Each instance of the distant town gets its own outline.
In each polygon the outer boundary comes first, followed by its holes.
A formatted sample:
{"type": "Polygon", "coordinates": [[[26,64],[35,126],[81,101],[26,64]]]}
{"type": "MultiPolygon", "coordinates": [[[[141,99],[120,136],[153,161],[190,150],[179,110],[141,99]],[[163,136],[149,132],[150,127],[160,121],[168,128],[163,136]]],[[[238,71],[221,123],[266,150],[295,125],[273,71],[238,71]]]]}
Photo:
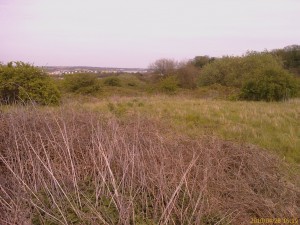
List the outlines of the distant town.
{"type": "Polygon", "coordinates": [[[69,74],[80,73],[93,73],[105,76],[106,75],[111,74],[130,73],[139,74],[143,74],[149,72],[149,69],[141,68],[119,68],[99,67],[89,67],[83,66],[71,67],[51,66],[45,66],[47,67],[42,67],[43,70],[50,75],[55,76],[61,76],[69,74]]]}

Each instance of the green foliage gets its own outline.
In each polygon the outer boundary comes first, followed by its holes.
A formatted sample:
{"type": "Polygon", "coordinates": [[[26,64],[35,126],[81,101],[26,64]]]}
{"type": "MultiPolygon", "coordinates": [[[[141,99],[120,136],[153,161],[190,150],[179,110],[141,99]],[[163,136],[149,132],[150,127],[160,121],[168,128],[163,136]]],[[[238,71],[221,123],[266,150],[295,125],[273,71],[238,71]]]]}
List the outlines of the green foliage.
{"type": "Polygon", "coordinates": [[[123,74],[122,74],[118,76],[118,77],[120,81],[121,86],[126,87],[132,88],[135,89],[139,89],[139,88],[143,89],[146,83],[144,82],[146,81],[141,80],[141,75],[123,74]]]}
{"type": "Polygon", "coordinates": [[[59,91],[53,80],[48,76],[40,69],[29,64],[21,62],[11,62],[6,65],[0,65],[0,96],[1,102],[11,104],[11,103],[20,102],[26,103],[27,102],[34,102],[38,104],[45,105],[52,105],[59,104],[61,96],[59,91]]]}
{"type": "Polygon", "coordinates": [[[212,85],[200,87],[193,91],[194,96],[198,98],[213,99],[233,100],[237,100],[239,99],[239,95],[240,89],[233,87],[224,86],[219,84],[214,84],[212,85]]]}
{"type": "MultiPolygon", "coordinates": [[[[214,84],[219,84],[228,86],[229,85],[230,85],[227,81],[226,77],[232,76],[234,68],[235,69],[237,69],[237,66],[239,63],[240,58],[228,57],[224,57],[221,59],[217,60],[212,63],[208,64],[204,66],[200,76],[199,79],[199,85],[202,86],[206,86],[214,84]]],[[[236,76],[240,74],[237,72],[235,72],[236,76]]]]}
{"type": "Polygon", "coordinates": [[[109,78],[105,78],[104,83],[106,86],[113,86],[120,87],[121,85],[121,80],[117,77],[107,77],[109,78]]]}
{"type": "Polygon", "coordinates": [[[277,101],[287,99],[294,96],[299,86],[295,85],[296,81],[283,67],[283,64],[280,58],[268,53],[260,53],[252,52],[243,57],[224,57],[213,62],[205,66],[204,67],[199,80],[199,85],[204,86],[215,84],[219,84],[230,87],[234,87],[242,89],[240,95],[242,99],[249,100],[256,100],[277,101]]]}
{"type": "Polygon", "coordinates": [[[203,56],[197,56],[190,62],[196,67],[201,68],[207,64],[212,62],[217,58],[207,56],[207,55],[203,56]]]}
{"type": "Polygon", "coordinates": [[[204,66],[199,80],[200,85],[203,86],[209,85],[217,83],[226,86],[232,86],[236,87],[241,88],[246,81],[250,78],[259,75],[263,71],[267,69],[282,69],[282,62],[279,58],[267,53],[260,53],[252,52],[243,57],[224,57],[204,66]]]}
{"type": "Polygon", "coordinates": [[[63,86],[67,92],[72,92],[78,94],[94,94],[100,91],[100,84],[95,74],[72,74],[70,75],[66,75],[64,79],[63,86]]]}
{"type": "Polygon", "coordinates": [[[242,99],[259,101],[257,100],[274,101],[279,101],[288,99],[292,97],[296,94],[298,88],[295,80],[289,73],[282,69],[282,70],[269,69],[264,71],[261,75],[253,78],[247,81],[241,90],[241,97],[242,99]]]}
{"type": "Polygon", "coordinates": [[[160,80],[159,85],[159,89],[163,92],[170,94],[174,94],[177,91],[178,87],[178,81],[177,77],[173,76],[169,76],[167,77],[166,77],[160,80]]]}
{"type": "Polygon", "coordinates": [[[300,75],[300,46],[298,45],[290,45],[292,46],[288,46],[282,49],[277,49],[272,52],[274,54],[282,58],[282,59],[284,63],[284,67],[292,72],[293,72],[298,75],[300,75]]]}
{"type": "Polygon", "coordinates": [[[124,104],[120,103],[116,104],[114,104],[110,102],[107,105],[108,108],[110,112],[111,112],[117,116],[119,117],[123,115],[127,112],[128,107],[124,104]]]}
{"type": "Polygon", "coordinates": [[[133,81],[131,81],[126,84],[131,87],[136,87],[138,85],[133,81]]]}

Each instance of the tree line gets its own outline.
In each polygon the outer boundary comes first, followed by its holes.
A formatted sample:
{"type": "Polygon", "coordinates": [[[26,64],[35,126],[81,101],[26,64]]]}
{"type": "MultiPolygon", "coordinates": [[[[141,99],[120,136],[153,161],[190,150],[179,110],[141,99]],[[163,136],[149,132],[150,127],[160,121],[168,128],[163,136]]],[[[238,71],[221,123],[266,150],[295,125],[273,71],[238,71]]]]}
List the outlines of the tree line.
{"type": "MultiPolygon", "coordinates": [[[[170,59],[159,59],[149,65],[151,74],[146,75],[152,78],[142,80],[154,84],[159,90],[169,93],[174,93],[178,88],[185,89],[194,89],[216,85],[233,88],[237,91],[232,99],[240,100],[267,101],[282,101],[299,95],[300,85],[300,45],[292,45],[284,48],[261,52],[248,52],[241,56],[226,56],[219,58],[207,56],[197,56],[193,59],[185,62],[180,62],[170,59]]],[[[61,100],[61,91],[82,94],[92,94],[101,91],[101,85],[96,75],[90,74],[76,74],[65,76],[61,86],[57,81],[50,77],[42,70],[32,65],[21,62],[11,62],[7,64],[0,64],[0,102],[3,104],[9,104],[17,102],[33,102],[43,105],[52,105],[59,104],[61,100]]],[[[119,77],[109,77],[104,80],[103,85],[115,87],[120,87],[121,83],[119,77]]],[[[138,82],[128,82],[128,88],[135,88],[138,82]]]]}
{"type": "Polygon", "coordinates": [[[176,79],[178,87],[193,89],[199,87],[209,86],[217,84],[222,86],[235,88],[239,90],[234,99],[247,100],[252,100],[277,101],[286,100],[299,94],[300,66],[300,46],[296,45],[292,45],[284,48],[271,51],[258,52],[250,51],[241,56],[225,56],[220,58],[205,56],[197,56],[193,59],[186,62],[177,62],[171,59],[160,59],[149,65],[149,68],[162,80],[169,80],[174,84],[176,79]]]}

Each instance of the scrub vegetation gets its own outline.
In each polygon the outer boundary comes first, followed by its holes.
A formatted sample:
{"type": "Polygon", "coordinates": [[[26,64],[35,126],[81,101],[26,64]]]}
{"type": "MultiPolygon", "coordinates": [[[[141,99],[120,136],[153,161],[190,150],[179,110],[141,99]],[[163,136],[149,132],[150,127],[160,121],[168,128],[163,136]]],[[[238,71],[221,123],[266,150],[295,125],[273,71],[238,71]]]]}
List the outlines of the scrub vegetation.
{"type": "Polygon", "coordinates": [[[177,62],[171,59],[160,59],[150,65],[150,72],[146,74],[119,74],[104,77],[93,74],[77,74],[67,75],[60,79],[48,76],[42,69],[20,62],[0,66],[0,224],[180,224],[249,224],[252,218],[297,218],[300,214],[300,151],[299,46],[290,46],[286,48],[267,52],[250,52],[240,57],[230,57],[214,58],[206,56],[198,56],[188,62],[177,62]]]}
{"type": "Polygon", "coordinates": [[[41,110],[30,107],[15,107],[1,114],[0,121],[2,129],[0,134],[1,164],[1,220],[14,224],[20,221],[35,224],[217,224],[242,224],[254,217],[279,217],[296,218],[300,211],[300,178],[295,167],[291,166],[275,155],[249,144],[239,144],[207,135],[200,138],[191,138],[161,123],[160,119],[154,119],[136,115],[123,118],[83,109],[66,107],[65,108],[41,110]]]}
{"type": "Polygon", "coordinates": [[[31,102],[43,105],[55,105],[59,104],[61,96],[56,84],[52,79],[41,70],[31,65],[20,62],[15,63],[11,62],[6,65],[0,65],[0,102],[4,104],[12,104],[18,102],[26,103],[31,102]]]}

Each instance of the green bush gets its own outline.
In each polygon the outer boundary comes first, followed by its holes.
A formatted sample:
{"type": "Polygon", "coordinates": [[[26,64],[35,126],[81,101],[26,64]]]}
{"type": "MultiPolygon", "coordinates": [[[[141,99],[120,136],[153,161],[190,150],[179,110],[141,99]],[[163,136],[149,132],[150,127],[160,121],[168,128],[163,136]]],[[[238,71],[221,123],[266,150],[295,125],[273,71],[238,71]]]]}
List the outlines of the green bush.
{"type": "Polygon", "coordinates": [[[110,86],[115,86],[120,87],[121,85],[121,80],[117,77],[107,77],[109,78],[105,78],[104,83],[105,85],[110,86]]]}
{"type": "Polygon", "coordinates": [[[145,82],[141,80],[139,75],[126,74],[122,74],[117,77],[118,79],[119,77],[121,86],[132,88],[142,88],[144,86],[145,82]]]}
{"type": "Polygon", "coordinates": [[[178,88],[178,82],[177,77],[173,76],[170,76],[166,77],[161,80],[160,79],[159,85],[159,89],[163,92],[170,94],[172,94],[176,92],[178,88]]]}
{"type": "Polygon", "coordinates": [[[296,95],[298,87],[295,78],[283,69],[281,70],[269,69],[264,71],[261,75],[253,78],[247,81],[241,90],[241,98],[247,100],[252,100],[257,101],[261,100],[270,101],[277,101],[286,100],[296,95]]]}
{"type": "Polygon", "coordinates": [[[282,49],[277,49],[271,52],[274,54],[282,58],[282,59],[284,63],[284,67],[299,76],[300,76],[300,45],[289,45],[291,46],[287,46],[282,49]]]}
{"type": "Polygon", "coordinates": [[[193,65],[198,68],[201,68],[207,64],[213,62],[215,59],[216,61],[216,58],[207,56],[208,55],[203,55],[205,56],[197,56],[191,61],[192,65],[193,65]]]}
{"type": "Polygon", "coordinates": [[[0,96],[1,102],[5,104],[9,104],[19,102],[25,103],[30,102],[34,102],[38,104],[45,105],[52,105],[59,104],[61,96],[59,91],[53,80],[48,76],[40,69],[29,64],[21,62],[11,62],[6,65],[0,65],[0,96]]]}
{"type": "Polygon", "coordinates": [[[199,79],[199,86],[206,86],[216,84],[220,84],[229,87],[234,87],[240,89],[239,98],[246,100],[255,100],[276,101],[285,100],[295,96],[297,91],[299,88],[296,80],[288,71],[283,68],[283,63],[280,58],[268,53],[249,53],[245,56],[241,57],[224,57],[213,62],[203,67],[203,69],[199,79]]]}
{"type": "Polygon", "coordinates": [[[101,87],[97,77],[95,74],[73,74],[69,75],[66,75],[64,79],[63,86],[67,92],[72,92],[78,94],[94,94],[100,91],[101,87]]]}
{"type": "Polygon", "coordinates": [[[241,88],[244,84],[250,78],[254,77],[260,74],[267,69],[274,69],[279,70],[283,69],[283,64],[280,58],[268,53],[259,53],[253,52],[241,57],[225,57],[216,60],[204,66],[200,76],[199,77],[199,86],[205,86],[215,84],[220,84],[226,86],[231,86],[241,88]]]}
{"type": "Polygon", "coordinates": [[[219,84],[225,86],[230,86],[234,85],[233,81],[232,80],[228,82],[228,79],[231,75],[231,77],[236,76],[240,76],[241,74],[237,70],[239,66],[240,58],[238,57],[224,57],[221,59],[216,60],[213,62],[205,65],[203,68],[199,77],[199,86],[207,86],[215,84],[219,84]]]}

